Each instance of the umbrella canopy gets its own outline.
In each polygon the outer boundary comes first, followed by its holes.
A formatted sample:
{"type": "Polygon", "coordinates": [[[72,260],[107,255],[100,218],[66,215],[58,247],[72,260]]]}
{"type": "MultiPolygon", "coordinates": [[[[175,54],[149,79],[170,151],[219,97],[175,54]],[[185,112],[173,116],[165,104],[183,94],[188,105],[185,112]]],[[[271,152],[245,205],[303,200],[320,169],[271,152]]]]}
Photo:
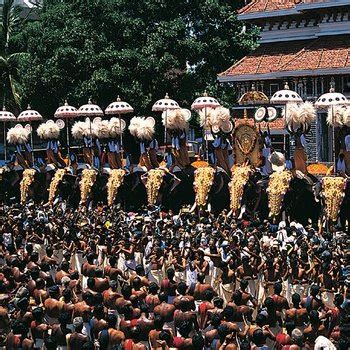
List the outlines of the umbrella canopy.
{"type": "Polygon", "coordinates": [[[58,107],[54,115],[55,118],[61,118],[65,119],[78,117],[77,108],[74,107],[69,105],[67,101],[64,102],[66,103],[62,106],[58,107]]]}
{"type": "Polygon", "coordinates": [[[253,83],[251,91],[244,93],[241,97],[238,102],[241,105],[255,105],[268,104],[269,102],[269,98],[261,91],[257,91],[254,84],[253,83]]]}
{"type": "Polygon", "coordinates": [[[215,108],[220,106],[220,103],[215,98],[208,96],[207,92],[204,92],[203,96],[197,98],[193,103],[191,107],[192,110],[200,110],[204,108],[215,108]]]}
{"type": "Polygon", "coordinates": [[[91,117],[94,116],[98,116],[102,117],[104,114],[101,108],[97,105],[92,103],[90,99],[89,98],[88,104],[82,105],[78,110],[78,116],[87,116],[91,117]]]}
{"type": "Polygon", "coordinates": [[[299,94],[289,89],[288,83],[286,83],[283,90],[280,90],[275,93],[269,101],[273,104],[277,104],[296,103],[303,102],[303,101],[299,94]]]}
{"type": "Polygon", "coordinates": [[[12,113],[8,111],[7,112],[5,107],[4,106],[2,111],[0,111],[0,122],[8,122],[15,121],[16,119],[15,115],[12,113]]]}
{"type": "Polygon", "coordinates": [[[107,115],[115,115],[131,113],[134,111],[133,107],[128,103],[121,100],[119,96],[118,95],[117,101],[113,102],[106,108],[105,113],[107,115]]]}
{"type": "Polygon", "coordinates": [[[39,112],[32,109],[31,109],[30,105],[28,105],[27,110],[21,112],[17,119],[18,121],[23,122],[30,122],[42,120],[43,118],[39,112]]]}
{"type": "Polygon", "coordinates": [[[330,87],[330,92],[324,94],[319,97],[315,103],[315,107],[319,109],[327,109],[332,106],[349,104],[349,103],[348,99],[342,94],[337,92],[336,93],[334,87],[330,87]]]}
{"type": "Polygon", "coordinates": [[[169,98],[168,94],[166,94],[165,98],[157,101],[153,106],[152,109],[152,111],[160,111],[160,112],[171,109],[176,109],[180,108],[179,104],[174,100],[169,98]]]}

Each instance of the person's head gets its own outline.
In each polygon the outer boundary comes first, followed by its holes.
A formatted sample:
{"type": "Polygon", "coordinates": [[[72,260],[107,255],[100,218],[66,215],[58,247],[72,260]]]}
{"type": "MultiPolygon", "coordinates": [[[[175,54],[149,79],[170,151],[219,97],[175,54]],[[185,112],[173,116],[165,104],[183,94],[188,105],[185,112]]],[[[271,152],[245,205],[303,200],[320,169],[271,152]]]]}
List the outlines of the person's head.
{"type": "Polygon", "coordinates": [[[165,330],[162,330],[159,335],[159,339],[166,342],[167,345],[169,345],[171,341],[172,337],[169,331],[165,330]]]}
{"type": "Polygon", "coordinates": [[[265,300],[264,304],[268,311],[269,310],[275,310],[276,305],[274,300],[270,297],[267,297],[265,300]]]}
{"type": "Polygon", "coordinates": [[[82,350],[95,350],[95,346],[93,342],[89,340],[82,345],[82,350]]]}
{"type": "Polygon", "coordinates": [[[221,323],[222,318],[220,314],[216,313],[212,314],[212,315],[210,319],[210,323],[214,329],[217,329],[218,327],[221,323]]]}
{"type": "Polygon", "coordinates": [[[122,313],[124,316],[126,320],[128,320],[132,319],[133,315],[133,309],[132,305],[124,305],[124,307],[122,309],[122,313]]]}
{"type": "Polygon", "coordinates": [[[103,276],[103,270],[100,268],[96,268],[95,271],[95,277],[102,278],[103,276]]]}
{"type": "Polygon", "coordinates": [[[156,330],[161,330],[163,328],[164,322],[162,316],[158,314],[157,313],[154,317],[154,326],[156,330]]]}
{"type": "Polygon", "coordinates": [[[315,297],[319,294],[320,290],[320,287],[318,285],[314,284],[310,287],[310,295],[314,297],[315,297]]]}
{"type": "Polygon", "coordinates": [[[38,308],[33,309],[32,313],[33,317],[36,322],[41,322],[43,320],[44,312],[42,308],[40,307],[36,307],[38,308]]]}
{"type": "Polygon", "coordinates": [[[75,317],[73,320],[73,326],[76,332],[80,333],[82,331],[83,327],[83,318],[81,317],[75,317]]]}
{"type": "Polygon", "coordinates": [[[316,310],[312,310],[309,314],[310,324],[313,326],[318,326],[320,322],[319,315],[317,311],[316,310]]]}
{"type": "Polygon", "coordinates": [[[263,313],[259,313],[256,317],[256,324],[260,327],[264,327],[262,326],[266,325],[267,321],[267,317],[263,313]]]}
{"type": "Polygon", "coordinates": [[[90,252],[87,256],[86,258],[88,263],[91,265],[93,264],[95,258],[95,254],[92,252],[90,252]]]}
{"type": "Polygon", "coordinates": [[[292,334],[292,332],[295,328],[295,322],[293,321],[289,321],[285,323],[285,327],[288,334],[289,335],[291,336],[292,334]]]}
{"type": "Polygon", "coordinates": [[[178,287],[177,285],[177,290],[180,295],[185,295],[187,290],[187,286],[186,283],[182,282],[179,282],[178,287]]]}
{"type": "Polygon", "coordinates": [[[50,336],[45,337],[44,341],[45,345],[45,348],[48,350],[56,350],[57,348],[57,340],[55,336],[48,335],[50,336]]]}
{"type": "Polygon", "coordinates": [[[64,327],[68,324],[69,324],[71,320],[70,317],[69,313],[64,311],[62,313],[61,311],[58,317],[58,320],[61,326],[64,327]]]}
{"type": "Polygon", "coordinates": [[[143,276],[145,272],[144,269],[143,265],[139,264],[135,267],[135,271],[137,275],[142,276],[143,276]]]}
{"type": "Polygon", "coordinates": [[[238,306],[240,306],[242,303],[242,293],[238,290],[237,290],[233,292],[232,297],[233,302],[238,306]]]}
{"type": "Polygon", "coordinates": [[[53,250],[52,246],[47,246],[46,249],[46,253],[48,257],[51,257],[53,254],[53,250]]]}
{"type": "Polygon", "coordinates": [[[282,292],[282,284],[280,282],[276,282],[274,285],[274,293],[278,295],[282,292]]]}
{"type": "Polygon", "coordinates": [[[137,275],[133,280],[132,282],[132,286],[135,290],[139,290],[141,287],[141,280],[137,275]]]}
{"type": "Polygon", "coordinates": [[[191,322],[187,321],[182,321],[179,325],[178,330],[181,336],[185,338],[189,338],[189,335],[192,329],[192,325],[191,322]]]}
{"type": "Polygon", "coordinates": [[[294,307],[297,308],[299,307],[301,299],[299,294],[298,293],[294,293],[292,296],[292,302],[294,307]]]}
{"type": "Polygon", "coordinates": [[[205,274],[203,273],[198,273],[197,278],[198,282],[200,283],[204,283],[205,279],[205,274]]]}
{"type": "Polygon", "coordinates": [[[265,344],[266,338],[262,329],[258,328],[253,333],[252,338],[252,342],[257,346],[261,346],[265,344]]]}
{"type": "Polygon", "coordinates": [[[199,350],[204,348],[204,345],[205,343],[203,335],[199,332],[196,332],[192,337],[192,347],[199,350]]]}
{"type": "Polygon", "coordinates": [[[117,257],[113,255],[113,257],[112,255],[109,259],[109,263],[111,267],[115,267],[117,263],[117,257]]]}
{"type": "Polygon", "coordinates": [[[209,289],[208,289],[204,291],[203,296],[205,301],[211,302],[212,300],[214,295],[213,290],[209,289]]]}
{"type": "Polygon", "coordinates": [[[67,273],[69,272],[69,262],[67,261],[62,261],[61,266],[61,270],[67,273]]]}
{"type": "Polygon", "coordinates": [[[227,321],[231,321],[233,319],[234,313],[234,308],[231,306],[227,305],[224,309],[222,313],[221,314],[223,318],[227,321]]]}
{"type": "Polygon", "coordinates": [[[37,278],[35,282],[36,288],[37,289],[44,289],[45,287],[45,283],[44,279],[40,278],[38,278],[38,280],[37,278]]]}
{"type": "Polygon", "coordinates": [[[87,282],[87,287],[90,289],[94,289],[95,287],[95,279],[92,277],[88,277],[87,282]]]}
{"type": "Polygon", "coordinates": [[[342,294],[338,293],[339,294],[335,294],[334,299],[334,305],[339,308],[343,303],[344,301],[344,296],[342,294]]]}
{"type": "Polygon", "coordinates": [[[141,313],[147,314],[145,315],[148,316],[149,312],[149,307],[146,303],[142,303],[140,306],[140,309],[141,313]]]}
{"type": "Polygon", "coordinates": [[[243,291],[245,291],[248,286],[248,281],[246,279],[242,279],[240,282],[240,289],[243,291]]]}
{"type": "Polygon", "coordinates": [[[122,296],[123,294],[124,299],[130,299],[130,298],[132,294],[132,289],[130,285],[124,285],[121,290],[122,296]]]}
{"type": "Polygon", "coordinates": [[[172,280],[174,278],[175,274],[175,270],[172,268],[168,268],[167,272],[167,276],[169,280],[172,280]]]}
{"type": "Polygon", "coordinates": [[[159,293],[159,296],[158,296],[161,303],[163,302],[167,302],[168,298],[168,297],[167,293],[163,292],[159,293]]]}
{"type": "Polygon", "coordinates": [[[303,332],[297,328],[295,328],[292,332],[291,336],[292,344],[297,345],[301,347],[304,345],[304,339],[303,332]]]}
{"type": "Polygon", "coordinates": [[[49,288],[49,296],[52,298],[56,299],[58,298],[60,294],[60,290],[58,285],[55,285],[49,288]]]}
{"type": "Polygon", "coordinates": [[[219,297],[215,297],[213,300],[213,303],[214,307],[221,309],[223,308],[224,301],[223,299],[219,297]]]}
{"type": "Polygon", "coordinates": [[[94,308],[93,314],[96,318],[100,320],[100,319],[104,319],[105,317],[104,308],[103,304],[97,304],[94,308]]]}

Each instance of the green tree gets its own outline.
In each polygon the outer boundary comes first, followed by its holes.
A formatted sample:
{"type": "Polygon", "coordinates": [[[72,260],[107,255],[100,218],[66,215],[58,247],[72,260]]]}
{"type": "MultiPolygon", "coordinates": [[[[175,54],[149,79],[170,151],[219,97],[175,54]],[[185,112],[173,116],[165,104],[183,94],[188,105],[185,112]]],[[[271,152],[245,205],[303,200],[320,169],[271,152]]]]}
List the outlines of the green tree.
{"type": "Polygon", "coordinates": [[[72,0],[68,1],[47,0],[44,4],[38,20],[28,24],[17,34],[13,44],[17,50],[25,50],[30,54],[20,65],[25,98],[49,117],[65,98],[75,105],[79,105],[87,101],[90,96],[104,108],[119,95],[128,100],[139,114],[150,113],[152,103],[167,92],[182,105],[188,107],[197,94],[202,92],[207,88],[228,102],[232,101],[234,97],[233,91],[221,88],[216,81],[217,73],[221,72],[253,47],[256,35],[254,31],[244,32],[242,24],[237,19],[235,11],[243,3],[226,0],[85,0],[72,0]]]}
{"type": "Polygon", "coordinates": [[[2,101],[1,99],[2,104],[6,103],[8,107],[15,111],[16,111],[20,108],[21,96],[21,91],[20,78],[18,68],[21,60],[25,55],[25,53],[12,50],[11,45],[12,36],[18,31],[18,28],[21,24],[21,20],[19,14],[19,9],[14,4],[14,0],[4,0],[2,11],[2,19],[0,31],[0,74],[2,81],[0,88],[2,101]]]}

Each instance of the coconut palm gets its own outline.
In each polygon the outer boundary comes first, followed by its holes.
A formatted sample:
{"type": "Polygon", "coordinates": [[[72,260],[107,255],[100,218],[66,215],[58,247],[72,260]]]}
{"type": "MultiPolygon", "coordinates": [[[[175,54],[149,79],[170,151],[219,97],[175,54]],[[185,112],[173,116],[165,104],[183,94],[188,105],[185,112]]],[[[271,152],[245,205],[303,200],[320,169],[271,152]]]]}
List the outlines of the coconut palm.
{"type": "Polygon", "coordinates": [[[13,34],[21,23],[19,12],[14,3],[14,0],[4,0],[2,11],[2,19],[0,31],[0,75],[3,83],[2,94],[0,103],[6,103],[16,110],[20,108],[21,94],[18,72],[18,66],[21,59],[26,54],[19,52],[11,52],[9,45],[13,34]]]}

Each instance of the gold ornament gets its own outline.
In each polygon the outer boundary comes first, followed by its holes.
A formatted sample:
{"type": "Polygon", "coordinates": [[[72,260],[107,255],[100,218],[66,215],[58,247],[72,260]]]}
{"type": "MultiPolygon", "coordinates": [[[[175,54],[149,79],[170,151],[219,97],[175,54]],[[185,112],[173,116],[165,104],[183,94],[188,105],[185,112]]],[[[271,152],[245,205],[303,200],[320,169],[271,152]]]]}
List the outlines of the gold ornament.
{"type": "Polygon", "coordinates": [[[202,207],[206,205],[208,197],[208,195],[212,186],[214,179],[215,171],[213,168],[209,167],[201,167],[196,170],[194,174],[194,188],[196,195],[195,200],[197,205],[202,207]]]}
{"type": "Polygon", "coordinates": [[[95,182],[97,177],[97,173],[95,170],[91,169],[84,169],[82,172],[82,176],[79,185],[81,193],[81,198],[80,203],[81,205],[85,205],[87,201],[89,195],[91,191],[92,187],[95,182]]]}
{"type": "Polygon", "coordinates": [[[20,183],[21,203],[23,205],[26,203],[29,191],[29,188],[34,181],[34,177],[36,172],[34,169],[25,169],[23,173],[23,177],[20,183]]]}
{"type": "Polygon", "coordinates": [[[291,179],[292,181],[293,176],[291,172],[287,170],[280,172],[274,172],[270,177],[267,190],[270,213],[270,217],[276,217],[280,213],[284,197],[289,187],[291,179]]]}
{"type": "Polygon", "coordinates": [[[112,169],[109,175],[108,184],[107,182],[107,187],[108,205],[112,207],[115,198],[117,194],[119,187],[123,184],[125,173],[126,172],[122,169],[112,169]]]}
{"type": "Polygon", "coordinates": [[[322,180],[322,195],[324,199],[326,216],[328,220],[336,221],[338,217],[339,212],[342,201],[345,194],[344,192],[346,184],[346,179],[342,177],[324,177],[322,180]]]}
{"type": "Polygon", "coordinates": [[[155,205],[157,200],[159,191],[161,186],[163,182],[163,179],[164,171],[160,169],[152,169],[148,171],[145,185],[147,194],[148,204],[151,205],[155,205]]]}
{"type": "Polygon", "coordinates": [[[241,206],[241,201],[243,196],[244,188],[250,177],[253,171],[251,167],[247,166],[236,166],[233,170],[231,181],[229,184],[230,194],[230,207],[233,213],[237,213],[241,206]]]}
{"type": "Polygon", "coordinates": [[[64,176],[66,173],[66,169],[58,169],[55,174],[50,184],[49,189],[49,202],[52,206],[52,204],[56,195],[58,185],[62,180],[64,176]]]}

